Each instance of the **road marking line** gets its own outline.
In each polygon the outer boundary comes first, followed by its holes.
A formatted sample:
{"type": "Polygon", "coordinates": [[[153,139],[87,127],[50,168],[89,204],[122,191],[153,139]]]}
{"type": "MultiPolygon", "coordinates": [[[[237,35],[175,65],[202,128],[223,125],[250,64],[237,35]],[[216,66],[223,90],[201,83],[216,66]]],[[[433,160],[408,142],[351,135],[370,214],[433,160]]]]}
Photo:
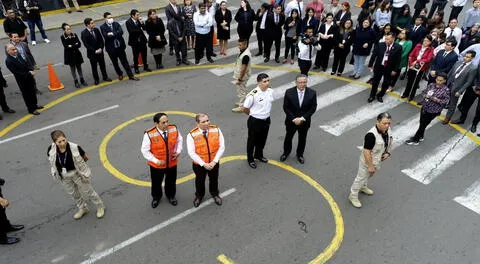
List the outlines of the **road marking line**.
{"type": "Polygon", "coordinates": [[[423,158],[416,162],[413,167],[402,170],[403,173],[412,178],[426,185],[432,182],[433,180],[456,162],[460,160],[474,150],[478,145],[470,140],[466,139],[465,135],[458,133],[432,151],[425,154],[423,158]],[[452,149],[451,149],[457,142],[459,143],[452,149]]]}
{"type": "Polygon", "coordinates": [[[401,101],[396,98],[388,96],[383,98],[385,103],[374,102],[364,106],[345,116],[343,118],[334,120],[329,122],[324,125],[318,126],[325,131],[336,136],[339,136],[348,131],[354,128],[375,117],[380,113],[391,109],[403,103],[403,101],[401,101]],[[374,111],[371,110],[374,109],[374,111]]]}
{"type": "MultiPolygon", "coordinates": [[[[278,87],[273,90],[273,94],[274,100],[277,100],[283,98],[287,89],[291,88],[296,86],[296,80],[278,87]]],[[[313,88],[314,86],[324,82],[324,81],[329,80],[329,78],[324,76],[313,75],[309,75],[311,76],[308,76],[308,87],[313,88]]]]}
{"type": "MultiPolygon", "coordinates": [[[[262,72],[266,74],[272,79],[280,76],[285,75],[289,73],[288,71],[293,69],[295,70],[299,68],[297,66],[288,64],[289,65],[284,65],[271,70],[263,71],[262,72]]],[[[247,82],[246,86],[252,86],[257,85],[257,82],[256,77],[254,78],[250,78],[247,82]]]]}
{"type": "MultiPolygon", "coordinates": [[[[201,203],[199,207],[194,207],[187,210],[165,221],[142,232],[116,245],[99,253],[91,254],[89,259],[80,263],[83,264],[91,264],[112,254],[140,240],[168,226],[188,216],[213,203],[213,199],[211,198],[201,203]]],[[[219,195],[224,198],[235,192],[236,191],[235,187],[228,190],[219,195]]]]}
{"type": "Polygon", "coordinates": [[[15,136],[2,140],[0,140],[0,144],[3,144],[7,142],[11,141],[28,136],[45,130],[69,123],[88,117],[95,115],[99,113],[111,110],[119,107],[119,105],[116,105],[98,110],[90,113],[72,118],[61,122],[37,129],[15,136]]]}
{"type": "MultiPolygon", "coordinates": [[[[239,54],[240,52],[238,47],[232,47],[227,50],[227,56],[219,57],[221,55],[217,55],[217,60],[218,59],[228,58],[239,54]]],[[[254,49],[258,48],[258,42],[251,43],[250,41],[249,48],[250,50],[254,50],[254,49]]],[[[200,62],[198,63],[201,65],[209,61],[207,61],[202,58],[200,62]]],[[[195,63],[195,59],[191,59],[189,60],[191,63],[195,63]]],[[[231,39],[231,41],[235,41],[235,39],[231,39]]],[[[237,35],[238,37],[238,34],[237,35]]]]}
{"type": "MultiPolygon", "coordinates": [[[[316,112],[339,101],[343,100],[347,98],[368,89],[362,86],[359,87],[358,85],[349,83],[340,87],[317,96],[317,107],[316,112]]],[[[371,77],[367,76],[358,80],[361,81],[366,81],[371,77]]]]}
{"type": "MultiPolygon", "coordinates": [[[[419,124],[420,113],[418,113],[408,119],[401,122],[398,126],[394,126],[391,130],[391,134],[393,135],[393,144],[392,148],[394,149],[400,146],[405,144],[405,141],[411,137],[413,137],[416,131],[416,128],[418,128],[419,124]]],[[[433,126],[441,121],[440,119],[436,118],[434,118],[431,123],[427,126],[426,130],[430,129],[433,126]]]]}
{"type": "Polygon", "coordinates": [[[480,180],[477,180],[477,181],[464,191],[463,195],[461,196],[455,197],[453,200],[465,207],[473,211],[478,214],[480,214],[480,180]]]}
{"type": "Polygon", "coordinates": [[[225,264],[234,264],[233,260],[232,260],[223,254],[219,254],[221,255],[217,256],[217,260],[222,263],[225,264]]]}

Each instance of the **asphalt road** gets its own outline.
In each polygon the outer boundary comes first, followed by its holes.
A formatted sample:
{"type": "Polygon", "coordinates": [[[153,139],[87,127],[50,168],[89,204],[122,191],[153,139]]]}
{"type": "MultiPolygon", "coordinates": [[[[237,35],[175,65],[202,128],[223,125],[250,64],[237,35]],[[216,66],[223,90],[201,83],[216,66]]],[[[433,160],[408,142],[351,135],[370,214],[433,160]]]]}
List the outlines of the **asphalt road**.
{"type": "MultiPolygon", "coordinates": [[[[457,129],[437,123],[427,131],[425,141],[418,148],[399,144],[392,153],[392,157],[370,181],[375,194],[371,197],[360,196],[364,207],[360,210],[352,207],[346,198],[357,169],[359,150],[365,132],[374,125],[374,116],[383,108],[393,115],[393,133],[402,136],[416,132],[418,108],[393,96],[387,96],[385,104],[374,103],[366,107],[368,90],[365,86],[322,74],[313,74],[308,81],[318,94],[321,106],[313,117],[305,155],[306,163],[301,165],[291,156],[281,168],[277,162],[262,164],[256,170],[250,169],[240,155],[245,155],[246,129],[246,116],[231,113],[235,96],[230,71],[222,66],[233,61],[235,46],[232,41],[230,56],[216,59],[218,66],[188,67],[173,71],[175,59],[167,55],[165,61],[166,71],[142,76],[140,82],[124,81],[101,87],[73,97],[56,105],[22,124],[0,139],[0,166],[7,183],[2,190],[11,203],[7,213],[12,222],[25,224],[27,229],[17,234],[23,241],[13,246],[0,247],[0,263],[94,263],[98,258],[98,263],[218,263],[217,256],[223,254],[236,263],[306,263],[318,257],[324,250],[334,254],[329,263],[478,263],[480,258],[478,249],[479,239],[478,214],[466,208],[464,204],[478,206],[478,189],[474,189],[479,180],[479,153],[477,145],[472,138],[462,136],[457,129]],[[221,165],[220,192],[229,192],[220,208],[212,203],[193,211],[194,181],[183,182],[177,186],[178,207],[173,207],[164,200],[157,209],[150,208],[150,188],[123,182],[107,171],[100,159],[100,145],[114,128],[131,119],[158,111],[206,112],[223,131],[227,146],[225,156],[234,159],[221,165]],[[72,219],[75,208],[71,199],[50,177],[46,150],[51,141],[48,133],[55,128],[64,130],[70,140],[81,145],[89,154],[94,186],[107,206],[105,218],[97,221],[93,204],[89,214],[79,221],[72,219]],[[336,219],[329,204],[334,200],[341,212],[341,217],[336,219]],[[467,203],[455,198],[463,196],[474,197],[467,203]],[[75,121],[61,125],[56,124],[78,117],[75,121]],[[301,171],[296,174],[286,170],[291,168],[301,171]],[[322,193],[320,185],[331,195],[322,193]]],[[[137,120],[117,132],[107,144],[106,154],[111,165],[133,179],[149,181],[149,171],[140,151],[143,131],[153,125],[150,117],[137,120]]],[[[277,161],[281,154],[284,135],[282,100],[283,89],[288,88],[296,75],[296,66],[282,65],[272,62],[255,67],[252,76],[264,71],[273,76],[272,87],[276,92],[277,99],[272,108],[272,122],[265,151],[266,158],[277,161]]],[[[43,66],[49,61],[60,63],[63,57],[58,31],[49,31],[49,37],[54,42],[33,47],[38,63],[43,66]]],[[[68,68],[60,65],[55,69],[67,88],[56,93],[46,92],[46,70],[41,70],[36,80],[45,92],[39,103],[44,104],[75,91],[68,68]]],[[[24,115],[24,106],[13,78],[6,76],[10,87],[6,90],[9,104],[18,113],[6,116],[0,125],[2,129],[24,115]]],[[[170,121],[176,124],[184,137],[195,124],[190,116],[171,114],[170,121]]],[[[178,170],[178,178],[191,174],[191,163],[184,146],[178,170]]],[[[89,64],[83,64],[86,76],[90,75],[89,64]]],[[[111,78],[116,77],[110,64],[108,68],[111,78]]],[[[80,33],[80,27],[74,27],[75,32],[80,33]]],[[[400,82],[398,91],[406,83],[400,82]]]]}

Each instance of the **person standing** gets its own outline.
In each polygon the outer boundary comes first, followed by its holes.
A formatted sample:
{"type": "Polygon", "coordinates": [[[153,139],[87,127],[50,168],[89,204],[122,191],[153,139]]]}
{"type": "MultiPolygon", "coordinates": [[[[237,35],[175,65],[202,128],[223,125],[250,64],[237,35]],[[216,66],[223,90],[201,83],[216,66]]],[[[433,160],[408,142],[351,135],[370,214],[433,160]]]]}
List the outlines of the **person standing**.
{"type": "Polygon", "coordinates": [[[290,52],[290,64],[294,65],[294,58],[296,53],[298,37],[301,35],[301,20],[296,9],[293,9],[290,17],[286,18],[284,26],[285,32],[285,46],[284,59],[282,63],[288,63],[288,56],[290,52]]]}
{"type": "Polygon", "coordinates": [[[270,77],[264,73],[260,73],[257,77],[257,87],[247,94],[243,107],[244,112],[249,116],[247,123],[248,132],[247,145],[247,161],[249,166],[254,169],[257,168],[255,160],[256,159],[264,163],[268,163],[268,159],[264,157],[263,152],[266,142],[271,121],[270,120],[270,116],[273,99],[273,91],[270,87],[270,77]]]}
{"type": "Polygon", "coordinates": [[[227,56],[228,42],[230,38],[230,24],[232,20],[232,15],[231,11],[227,8],[227,2],[223,0],[220,4],[220,8],[216,11],[215,15],[215,19],[217,26],[217,39],[219,40],[220,50],[220,54],[226,56],[227,56]]]}
{"type": "Polygon", "coordinates": [[[241,0],[240,5],[241,5],[236,14],[234,18],[234,19],[238,24],[237,28],[237,32],[239,36],[239,38],[246,39],[249,41],[251,36],[253,32],[253,23],[255,19],[255,13],[252,9],[248,1],[249,0],[241,0]]]}
{"type": "Polygon", "coordinates": [[[344,70],[347,56],[350,52],[352,44],[354,39],[353,20],[348,18],[340,27],[339,32],[336,37],[334,51],[334,58],[332,66],[332,70],[331,75],[341,76],[344,70]]]}
{"type": "Polygon", "coordinates": [[[316,19],[320,20],[322,19],[322,15],[325,8],[323,0],[311,0],[305,7],[305,8],[307,14],[310,7],[314,12],[315,15],[314,15],[316,19]]]}
{"type": "Polygon", "coordinates": [[[130,18],[125,23],[128,33],[129,31],[129,36],[128,45],[131,46],[132,50],[134,66],[135,73],[139,75],[139,56],[141,56],[143,63],[143,69],[147,72],[151,72],[148,66],[147,57],[147,39],[144,34],[145,24],[142,20],[141,16],[139,11],[133,8],[130,13],[130,18]]]}
{"type": "MultiPolygon", "coordinates": [[[[169,0],[169,4],[165,7],[165,12],[167,19],[167,23],[173,19],[179,20],[183,20],[184,12],[183,14],[183,9],[181,6],[177,5],[177,0],[169,0]]],[[[172,42],[172,38],[169,34],[169,49],[170,47],[169,55],[173,57],[174,51],[174,47],[172,42]]]]}
{"type": "Polygon", "coordinates": [[[193,161],[193,170],[196,176],[195,181],[195,189],[196,187],[195,198],[193,202],[195,208],[199,206],[203,199],[205,194],[205,184],[206,176],[209,175],[209,191],[214,201],[218,206],[222,205],[222,200],[219,196],[218,182],[220,159],[223,155],[225,148],[225,143],[223,135],[220,129],[216,125],[211,125],[208,115],[203,113],[200,113],[195,116],[195,119],[197,126],[188,133],[187,140],[187,149],[189,155],[193,161]]]}
{"type": "Polygon", "coordinates": [[[242,105],[245,99],[247,92],[248,92],[246,86],[251,74],[251,59],[252,55],[248,47],[248,41],[245,39],[239,39],[238,44],[239,49],[240,53],[235,62],[234,68],[233,81],[236,86],[236,90],[238,101],[234,104],[238,107],[232,109],[233,112],[239,113],[243,113],[242,105]]]}
{"type": "Polygon", "coordinates": [[[472,8],[471,8],[466,11],[464,20],[463,25],[463,29],[467,30],[471,28],[475,23],[480,23],[480,0],[473,0],[473,4],[472,8]]]}
{"type": "Polygon", "coordinates": [[[304,164],[305,160],[303,155],[305,150],[307,133],[311,123],[311,116],[316,112],[317,104],[317,100],[316,91],[308,87],[307,84],[308,79],[306,75],[301,74],[296,76],[296,87],[286,90],[283,105],[283,109],[286,115],[285,121],[286,133],[283,148],[283,153],[280,158],[280,161],[285,161],[288,157],[292,149],[292,141],[295,134],[298,130],[298,143],[296,152],[296,156],[299,163],[304,164]]]}
{"type": "Polygon", "coordinates": [[[196,34],[195,53],[195,64],[199,64],[200,59],[204,57],[204,49],[206,52],[207,59],[210,63],[214,63],[213,59],[211,58],[211,54],[209,54],[207,46],[212,44],[210,38],[209,40],[211,26],[213,25],[213,21],[212,17],[206,13],[206,8],[204,4],[200,2],[199,6],[199,10],[194,15],[194,21],[196,34]]]}
{"type": "Polygon", "coordinates": [[[5,63],[7,67],[12,73],[16,80],[29,113],[35,115],[39,115],[38,109],[43,109],[43,106],[39,106],[38,103],[35,88],[35,82],[34,77],[36,73],[33,68],[29,66],[25,60],[18,53],[18,51],[13,44],[7,44],[6,49],[8,55],[7,55],[5,63]]]}
{"type": "Polygon", "coordinates": [[[283,33],[282,29],[285,22],[285,17],[282,13],[282,7],[279,5],[275,6],[273,12],[270,12],[267,14],[265,34],[265,45],[264,58],[265,56],[264,62],[268,62],[270,60],[270,56],[271,48],[274,41],[275,43],[275,62],[280,64],[280,54],[281,40],[283,33]]]}
{"type": "Polygon", "coordinates": [[[4,20],[3,25],[5,34],[8,36],[12,33],[17,33],[21,40],[22,41],[27,42],[27,40],[26,36],[28,35],[27,28],[27,27],[21,19],[17,17],[16,13],[13,9],[9,9],[5,12],[7,13],[7,18],[4,20]]]}
{"type": "Polygon", "coordinates": [[[27,23],[30,30],[30,36],[32,43],[33,47],[34,46],[36,45],[36,41],[35,26],[37,26],[40,32],[42,37],[47,44],[51,42],[50,41],[47,36],[44,30],[43,25],[41,18],[40,10],[42,10],[42,8],[39,4],[37,0],[28,0],[24,1],[23,11],[26,16],[27,23]]]}
{"type": "Polygon", "coordinates": [[[335,46],[338,32],[338,27],[333,21],[333,14],[329,12],[326,16],[326,21],[320,25],[318,32],[319,37],[318,41],[321,47],[320,51],[317,51],[317,55],[315,61],[315,67],[312,69],[321,69],[324,73],[328,66],[329,59],[331,51],[335,46]]]}
{"type": "Polygon", "coordinates": [[[264,44],[266,36],[265,37],[266,31],[265,29],[266,25],[266,20],[269,8],[269,6],[267,3],[263,3],[260,8],[259,10],[258,8],[256,15],[255,14],[256,25],[255,29],[257,37],[258,49],[258,53],[254,55],[256,56],[260,56],[264,54],[264,44]]]}
{"type": "Polygon", "coordinates": [[[477,74],[477,65],[472,64],[472,60],[476,57],[476,52],[472,50],[466,52],[463,62],[458,60],[448,74],[447,79],[447,85],[450,90],[450,99],[448,105],[448,109],[445,120],[441,123],[445,125],[449,123],[457,107],[457,103],[460,96],[464,93],[466,89],[470,88],[474,82],[477,74]]]}
{"type": "Polygon", "coordinates": [[[469,110],[474,103],[477,98],[479,98],[475,112],[475,116],[474,116],[470,130],[473,134],[477,132],[477,126],[480,121],[480,102],[480,87],[480,68],[478,68],[476,74],[477,76],[473,86],[467,89],[463,97],[461,102],[458,106],[459,111],[461,112],[461,117],[458,119],[451,122],[454,124],[464,124],[468,115],[469,110]]]}
{"type": "MultiPolygon", "coordinates": [[[[68,13],[71,13],[72,12],[71,9],[69,2],[69,0],[63,0],[64,5],[68,13]]],[[[80,7],[77,1],[78,0],[71,0],[77,12],[83,12],[80,7]]]]}
{"type": "Polygon", "coordinates": [[[0,244],[3,245],[14,244],[19,242],[21,238],[15,237],[9,237],[8,238],[7,233],[21,230],[25,227],[22,225],[15,225],[11,224],[6,215],[6,209],[9,205],[10,204],[8,200],[3,197],[1,186],[5,185],[5,180],[1,178],[0,179],[0,244]]]}
{"type": "MultiPolygon", "coordinates": [[[[6,97],[3,89],[8,87],[8,85],[6,81],[0,68],[0,105],[4,113],[15,113],[15,111],[9,107],[6,101],[6,97]]],[[[0,114],[0,120],[4,119],[3,118],[2,114],[1,116],[0,114]]]]}
{"type": "Polygon", "coordinates": [[[83,149],[78,145],[72,142],[67,141],[65,134],[59,130],[51,131],[51,138],[53,142],[48,148],[47,153],[51,168],[50,169],[53,180],[62,184],[69,195],[71,195],[79,210],[73,216],[74,220],[78,220],[88,213],[87,201],[92,202],[97,208],[96,218],[103,218],[105,213],[105,206],[100,197],[94,189],[91,183],[92,173],[87,163],[88,157],[83,149]]]}
{"type": "Polygon", "coordinates": [[[303,0],[293,0],[289,2],[285,7],[284,15],[288,17],[291,15],[292,14],[290,14],[293,9],[297,9],[299,13],[299,17],[303,17],[302,16],[304,13],[304,8],[303,10],[304,5],[303,0]]]}
{"type": "Polygon", "coordinates": [[[134,76],[131,69],[130,65],[129,65],[125,51],[126,47],[125,42],[123,36],[123,30],[120,24],[114,21],[112,16],[110,12],[105,12],[103,16],[106,22],[100,27],[103,37],[105,40],[105,48],[111,60],[115,70],[118,76],[118,80],[123,80],[124,76],[122,71],[119,66],[119,60],[122,65],[130,80],[138,81],[139,79],[134,76]]]}
{"type": "Polygon", "coordinates": [[[447,38],[455,38],[457,45],[460,45],[463,34],[462,29],[461,30],[458,26],[457,27],[458,23],[456,18],[450,20],[447,28],[445,28],[444,33],[446,34],[447,38]]]}
{"type": "Polygon", "coordinates": [[[187,40],[189,36],[187,34],[187,19],[183,20],[171,19],[167,24],[167,28],[171,37],[170,41],[172,42],[174,48],[176,59],[176,66],[178,66],[182,63],[186,65],[190,65],[190,63],[187,59],[187,40]]]}
{"type": "Polygon", "coordinates": [[[92,18],[87,18],[83,20],[86,27],[81,33],[81,38],[84,45],[87,50],[87,56],[90,60],[91,68],[94,79],[94,84],[97,85],[99,84],[99,77],[97,69],[97,66],[100,66],[100,70],[104,81],[109,82],[113,81],[108,77],[106,70],[103,47],[104,49],[104,41],[100,29],[96,28],[95,23],[92,18]]]}
{"type": "Polygon", "coordinates": [[[451,12],[449,17],[449,21],[451,21],[453,19],[457,19],[459,14],[460,14],[463,8],[467,2],[467,0],[453,0],[451,6],[451,12]]]}
{"type": "Polygon", "coordinates": [[[436,10],[438,9],[438,11],[444,11],[445,7],[448,2],[448,0],[433,0],[432,5],[428,14],[428,19],[431,19],[436,10]]]}
{"type": "MultiPolygon", "coordinates": [[[[430,73],[429,79],[429,83],[434,81],[437,73],[448,73],[452,68],[458,59],[458,54],[454,50],[457,43],[454,39],[448,39],[444,44],[444,49],[440,50],[432,61],[430,68],[429,75],[430,73]]],[[[435,54],[435,49],[434,52],[435,54]]]]}
{"type": "Polygon", "coordinates": [[[391,82],[391,78],[397,74],[397,70],[400,66],[401,57],[402,53],[402,48],[399,44],[394,42],[394,38],[393,33],[388,33],[385,38],[385,42],[379,43],[374,50],[370,59],[369,68],[374,72],[371,91],[368,99],[368,103],[371,103],[376,97],[378,102],[383,102],[383,97],[387,90],[391,82]],[[378,85],[383,76],[383,81],[381,91],[377,94],[378,85]]]}
{"type": "MultiPolygon", "coordinates": [[[[10,43],[14,45],[18,52],[18,53],[27,64],[27,65],[35,70],[39,70],[40,69],[37,65],[34,57],[27,43],[22,41],[18,34],[16,33],[12,33],[9,35],[10,39],[10,43]]],[[[37,94],[41,94],[43,93],[39,90],[38,90],[35,78],[34,79],[34,88],[37,94]]]]}
{"type": "Polygon", "coordinates": [[[184,11],[184,20],[183,20],[185,28],[185,34],[188,47],[188,50],[193,49],[195,46],[195,26],[193,20],[193,16],[196,11],[196,7],[192,4],[192,0],[184,0],[183,13],[184,11]]]}
{"type": "Polygon", "coordinates": [[[408,71],[408,65],[409,55],[412,49],[412,43],[408,38],[408,29],[404,29],[399,31],[398,37],[396,41],[402,48],[402,52],[401,59],[399,67],[399,69],[397,69],[397,73],[392,79],[389,87],[387,91],[387,92],[391,92],[394,88],[398,79],[403,80],[405,77],[408,71]],[[403,74],[401,74],[403,68],[406,68],[403,74]]]}
{"type": "Polygon", "coordinates": [[[80,40],[75,32],[73,33],[70,25],[66,23],[62,24],[63,33],[61,36],[61,41],[63,45],[64,49],[64,64],[70,67],[71,74],[74,79],[74,84],[76,88],[80,88],[80,84],[85,85],[83,86],[88,86],[83,76],[82,68],[81,66],[84,62],[82,54],[80,50],[81,44],[80,40]],[[76,71],[80,78],[80,83],[77,78],[76,71]]]}
{"type": "Polygon", "coordinates": [[[427,127],[435,117],[439,116],[446,105],[447,105],[450,98],[450,92],[446,84],[447,77],[445,73],[441,73],[436,76],[436,83],[430,83],[427,87],[423,92],[423,99],[420,103],[422,106],[420,114],[419,128],[417,130],[414,136],[409,139],[405,142],[408,145],[419,145],[419,142],[424,140],[424,134],[427,127]]]}
{"type": "Polygon", "coordinates": [[[369,19],[364,19],[361,25],[357,25],[355,32],[355,37],[353,43],[352,53],[354,58],[354,69],[352,73],[349,77],[353,77],[355,79],[359,79],[362,75],[364,71],[365,63],[367,57],[370,53],[372,47],[376,36],[375,31],[371,28],[369,19]]]}
{"type": "Polygon", "coordinates": [[[298,60],[298,64],[301,74],[308,76],[308,73],[312,65],[312,60],[316,53],[316,49],[314,47],[317,43],[313,34],[313,30],[311,27],[307,27],[302,37],[298,43],[298,49],[299,51],[297,56],[298,60]]]}
{"type": "Polygon", "coordinates": [[[358,170],[356,177],[350,189],[350,194],[348,197],[353,206],[360,209],[362,205],[358,197],[359,192],[369,195],[373,195],[373,191],[368,186],[368,178],[374,175],[381,167],[381,163],[391,157],[390,153],[392,149],[393,137],[391,133],[388,133],[392,123],[392,118],[390,114],[385,112],[378,115],[376,121],[376,125],[368,131],[364,138],[364,143],[362,152],[360,156],[358,170]]]}
{"type": "MultiPolygon", "coordinates": [[[[148,18],[145,24],[145,29],[148,35],[148,45],[151,49],[151,52],[154,57],[157,69],[164,69],[162,61],[163,54],[165,51],[165,47],[167,43],[165,36],[165,26],[161,18],[157,16],[155,9],[150,9],[147,14],[148,18]]],[[[170,37],[170,41],[172,41],[172,37],[170,37]]]]}
{"type": "Polygon", "coordinates": [[[162,194],[162,185],[163,179],[165,176],[165,195],[171,205],[176,206],[178,202],[175,197],[176,191],[177,168],[178,158],[182,150],[182,145],[183,139],[175,124],[170,124],[167,114],[163,113],[156,113],[153,118],[155,126],[145,131],[143,139],[141,149],[142,154],[147,161],[150,168],[151,178],[151,194],[153,198],[151,204],[152,208],[156,208],[161,200],[162,194]]]}

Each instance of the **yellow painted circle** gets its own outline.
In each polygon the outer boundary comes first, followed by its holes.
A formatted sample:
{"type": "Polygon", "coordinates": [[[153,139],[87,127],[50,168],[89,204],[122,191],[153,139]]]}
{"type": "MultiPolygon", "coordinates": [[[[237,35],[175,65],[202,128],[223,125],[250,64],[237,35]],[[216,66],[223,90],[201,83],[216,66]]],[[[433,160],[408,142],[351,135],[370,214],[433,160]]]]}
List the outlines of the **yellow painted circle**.
{"type": "MultiPolygon", "coordinates": [[[[296,175],[310,185],[322,195],[329,205],[333,214],[336,228],[335,229],[335,235],[323,252],[308,263],[315,264],[322,264],[327,262],[335,253],[339,249],[344,237],[344,224],[341,212],[337,204],[331,195],[317,182],[309,176],[287,164],[272,160],[269,160],[269,164],[279,167],[296,175]]],[[[151,113],[139,116],[125,122],[116,127],[107,134],[102,141],[99,148],[99,153],[100,159],[105,168],[115,177],[125,182],[140,186],[151,187],[151,182],[134,179],[122,173],[113,166],[108,159],[107,152],[108,142],[120,131],[129,125],[137,121],[152,117],[156,113],[151,113]]],[[[245,160],[248,158],[244,155],[239,155],[237,156],[233,156],[223,157],[220,162],[224,163],[236,160],[245,160]]],[[[190,117],[194,117],[195,113],[180,111],[165,111],[164,113],[171,115],[182,115],[190,117]]],[[[195,178],[193,173],[184,177],[177,179],[177,184],[186,182],[195,178]]]]}

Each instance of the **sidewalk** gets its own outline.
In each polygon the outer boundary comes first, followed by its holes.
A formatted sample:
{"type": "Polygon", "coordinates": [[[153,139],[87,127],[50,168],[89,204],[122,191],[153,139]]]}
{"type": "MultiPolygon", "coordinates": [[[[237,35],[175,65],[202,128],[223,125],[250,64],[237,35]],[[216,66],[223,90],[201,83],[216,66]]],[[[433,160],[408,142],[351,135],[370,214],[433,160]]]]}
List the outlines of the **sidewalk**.
{"type": "MultiPolygon", "coordinates": [[[[45,30],[57,29],[61,28],[61,24],[65,22],[71,25],[83,24],[83,20],[89,16],[95,20],[103,20],[103,13],[108,11],[115,17],[129,15],[132,9],[136,9],[142,12],[142,16],[145,17],[148,10],[153,8],[158,9],[165,7],[170,2],[167,0],[141,0],[125,1],[127,2],[113,0],[112,3],[106,2],[101,5],[93,5],[90,7],[82,7],[84,12],[76,12],[74,11],[70,14],[65,11],[65,9],[47,12],[44,16],[42,13],[42,20],[45,30]]],[[[0,39],[7,38],[3,28],[3,21],[0,25],[0,39]]]]}

